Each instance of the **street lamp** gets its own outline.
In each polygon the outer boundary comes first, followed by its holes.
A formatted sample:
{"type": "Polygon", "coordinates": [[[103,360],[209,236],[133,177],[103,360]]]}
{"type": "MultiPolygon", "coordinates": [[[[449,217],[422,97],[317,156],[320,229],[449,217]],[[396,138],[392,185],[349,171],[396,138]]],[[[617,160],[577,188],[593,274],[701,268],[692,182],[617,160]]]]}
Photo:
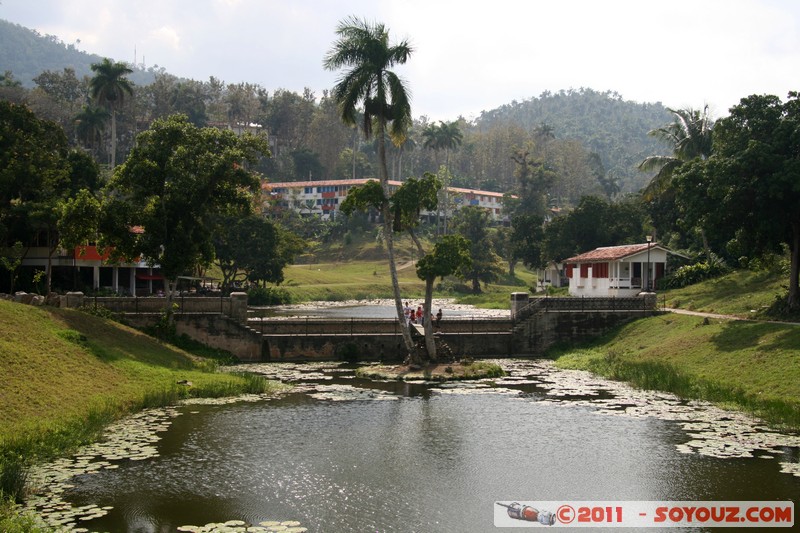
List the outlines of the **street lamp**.
{"type": "Polygon", "coordinates": [[[651,276],[650,267],[650,249],[652,242],[652,235],[646,235],[647,247],[647,292],[651,292],[652,290],[651,276]]]}

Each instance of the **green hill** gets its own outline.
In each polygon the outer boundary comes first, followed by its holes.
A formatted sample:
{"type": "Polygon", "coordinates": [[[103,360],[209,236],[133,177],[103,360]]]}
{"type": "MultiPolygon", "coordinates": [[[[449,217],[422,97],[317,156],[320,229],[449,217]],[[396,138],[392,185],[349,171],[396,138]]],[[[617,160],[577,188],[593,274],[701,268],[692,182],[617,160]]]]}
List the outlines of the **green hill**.
{"type": "MultiPolygon", "coordinates": [[[[0,20],[0,73],[10,70],[16,80],[20,81],[24,87],[31,88],[35,86],[33,79],[45,71],[61,72],[65,68],[72,68],[78,78],[92,75],[91,64],[101,62],[103,58],[97,55],[84,52],[76,48],[75,44],[64,44],[58,37],[50,35],[43,36],[35,31],[5,20],[0,20]]],[[[153,71],[138,69],[128,77],[138,85],[145,85],[153,82],[155,75],[153,71]]]]}
{"type": "Polygon", "coordinates": [[[489,111],[484,111],[475,122],[475,129],[488,129],[498,124],[513,123],[531,133],[544,124],[551,127],[554,138],[579,140],[588,151],[599,155],[605,169],[619,179],[621,192],[637,192],[647,184],[652,175],[638,171],[637,165],[648,156],[668,153],[667,147],[660,141],[647,135],[649,131],[671,122],[674,118],[661,103],[640,103],[623,99],[618,93],[611,91],[597,91],[587,88],[543,92],[540,96],[513,102],[489,111]]]}

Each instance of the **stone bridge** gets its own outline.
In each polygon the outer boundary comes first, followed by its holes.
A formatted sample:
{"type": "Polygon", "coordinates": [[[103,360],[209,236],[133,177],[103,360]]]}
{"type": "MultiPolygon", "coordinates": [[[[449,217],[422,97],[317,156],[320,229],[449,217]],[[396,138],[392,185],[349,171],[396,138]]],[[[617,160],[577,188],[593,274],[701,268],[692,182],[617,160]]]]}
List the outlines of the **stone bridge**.
{"type": "MultiPolygon", "coordinates": [[[[403,359],[405,352],[399,323],[394,319],[262,318],[248,312],[246,293],[233,293],[230,297],[216,298],[190,297],[172,300],[177,332],[216,348],[227,350],[243,361],[296,361],[348,359],[393,361],[403,359]]],[[[525,293],[513,293],[510,318],[445,317],[435,334],[447,344],[454,355],[478,358],[489,357],[520,357],[541,355],[555,343],[585,341],[603,334],[621,323],[656,313],[655,293],[633,298],[531,298],[525,293]]],[[[162,298],[84,298],[81,293],[70,295],[69,306],[90,305],[102,306],[122,315],[127,323],[140,328],[154,324],[167,308],[167,300],[162,298]]]]}

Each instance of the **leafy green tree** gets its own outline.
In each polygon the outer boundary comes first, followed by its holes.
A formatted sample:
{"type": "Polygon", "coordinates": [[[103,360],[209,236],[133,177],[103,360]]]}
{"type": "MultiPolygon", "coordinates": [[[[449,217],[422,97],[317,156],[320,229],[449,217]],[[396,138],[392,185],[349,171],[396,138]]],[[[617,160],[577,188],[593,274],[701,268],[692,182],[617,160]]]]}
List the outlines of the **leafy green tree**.
{"type": "Polygon", "coordinates": [[[39,119],[26,107],[0,101],[0,236],[6,244],[20,241],[31,247],[37,234],[42,234],[49,252],[48,258],[46,290],[50,292],[52,284],[51,258],[59,243],[56,227],[60,217],[60,203],[74,195],[81,188],[97,188],[97,174],[89,157],[79,153],[70,153],[66,137],[61,127],[53,122],[39,119]]]}
{"type": "Polygon", "coordinates": [[[40,117],[55,121],[63,127],[68,137],[73,138],[74,131],[72,127],[72,120],[88,96],[88,91],[85,81],[78,79],[73,68],[64,68],[62,72],[55,72],[46,70],[33,79],[38,86],[30,92],[31,107],[40,117]]]}
{"type": "MultiPolygon", "coordinates": [[[[83,188],[76,195],[59,203],[60,214],[57,224],[57,229],[61,246],[72,252],[76,247],[97,241],[97,230],[100,217],[101,203],[89,189],[83,188]]],[[[73,271],[73,289],[76,288],[77,267],[73,271]]]]}
{"type": "Polygon", "coordinates": [[[515,149],[512,159],[516,164],[515,175],[518,183],[516,195],[505,195],[504,200],[504,208],[511,220],[510,248],[513,260],[521,260],[529,267],[536,268],[543,262],[542,247],[543,232],[542,228],[547,210],[547,191],[555,181],[556,173],[550,170],[543,160],[533,155],[534,146],[529,142],[525,147],[515,149]]]}
{"type": "Polygon", "coordinates": [[[213,234],[216,220],[225,215],[245,215],[250,213],[252,196],[259,188],[259,179],[245,167],[255,163],[260,154],[268,154],[266,140],[246,133],[242,136],[213,128],[197,128],[182,114],[155,121],[151,128],[138,136],[136,146],[125,163],[117,169],[108,188],[101,229],[107,244],[115,247],[116,252],[125,257],[144,256],[152,264],[158,264],[169,283],[169,296],[173,294],[178,276],[192,271],[196,265],[209,265],[214,256],[213,234]],[[131,232],[136,226],[143,231],[131,232]]]}
{"type": "Polygon", "coordinates": [[[455,231],[470,243],[470,265],[462,267],[459,272],[464,279],[471,280],[473,293],[477,294],[481,293],[481,283],[487,284],[496,281],[503,273],[500,257],[494,251],[489,235],[488,229],[490,222],[490,216],[487,210],[476,206],[467,206],[457,211],[454,222],[455,231]]]}
{"type": "Polygon", "coordinates": [[[557,217],[544,226],[544,233],[542,245],[542,256],[543,262],[551,260],[560,261],[574,255],[588,251],[598,247],[637,243],[643,240],[646,215],[643,206],[637,197],[631,197],[619,202],[611,202],[600,197],[588,196],[582,198],[578,206],[569,213],[557,217]]]}
{"type": "Polygon", "coordinates": [[[389,178],[384,134],[388,133],[394,143],[401,144],[411,123],[411,109],[408,91],[402,79],[390,69],[396,65],[404,64],[412,52],[412,47],[405,41],[392,45],[389,41],[389,33],[383,24],[373,24],[350,16],[339,24],[336,31],[338,38],[324,60],[324,67],[329,70],[347,69],[337,83],[333,91],[333,97],[339,106],[340,116],[345,124],[354,125],[358,116],[358,105],[363,104],[362,127],[365,137],[370,138],[374,132],[378,145],[379,176],[385,199],[381,207],[387,251],[398,319],[401,323],[406,347],[409,353],[413,352],[413,342],[404,319],[403,308],[394,254],[392,231],[392,215],[389,204],[389,178]]]}
{"type": "Polygon", "coordinates": [[[423,321],[425,336],[426,350],[431,360],[436,361],[437,357],[433,331],[431,302],[432,304],[433,285],[436,278],[442,278],[470,268],[471,262],[469,251],[469,242],[463,237],[459,235],[447,235],[442,237],[440,241],[435,244],[431,253],[425,255],[417,262],[416,271],[418,277],[425,282],[424,316],[427,318],[423,321]]]}
{"type": "Polygon", "coordinates": [[[134,71],[124,63],[115,62],[105,57],[102,62],[90,65],[95,74],[90,83],[92,97],[109,108],[111,113],[111,169],[116,167],[116,150],[117,142],[116,117],[118,108],[123,102],[126,94],[133,95],[133,86],[126,76],[134,71]]]}
{"type": "MultiPolygon", "coordinates": [[[[510,264],[514,261],[522,261],[528,268],[536,269],[548,261],[543,253],[544,239],[544,218],[534,214],[521,214],[515,216],[512,220],[511,232],[508,238],[509,255],[504,255],[510,264]]],[[[513,271],[509,271],[512,276],[513,271]]]]}
{"type": "Polygon", "coordinates": [[[246,279],[257,284],[270,282],[277,284],[283,281],[283,271],[286,265],[290,263],[302,247],[302,241],[292,234],[282,230],[276,224],[255,214],[244,216],[225,216],[221,218],[214,234],[215,259],[223,274],[223,287],[231,287],[234,281],[246,279]]]}
{"type": "Polygon", "coordinates": [[[774,95],[754,95],[741,99],[739,104],[730,109],[730,115],[718,121],[714,128],[714,153],[706,160],[697,160],[680,168],[675,176],[680,203],[686,218],[710,233],[728,238],[728,251],[733,255],[756,255],[780,250],[783,245],[788,246],[791,257],[787,306],[794,311],[800,308],[800,291],[797,284],[800,267],[800,153],[800,95],[792,91],[785,103],[774,95]]]}

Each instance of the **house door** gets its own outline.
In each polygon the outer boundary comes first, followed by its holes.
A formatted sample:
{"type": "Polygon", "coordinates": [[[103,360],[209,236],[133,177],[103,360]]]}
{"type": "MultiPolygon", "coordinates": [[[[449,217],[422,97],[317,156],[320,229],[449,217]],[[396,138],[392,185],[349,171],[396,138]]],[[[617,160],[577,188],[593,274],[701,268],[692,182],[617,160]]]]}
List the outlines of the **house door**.
{"type": "Polygon", "coordinates": [[[636,261],[633,265],[633,273],[631,281],[631,287],[636,288],[642,288],[642,264],[636,261]]]}

